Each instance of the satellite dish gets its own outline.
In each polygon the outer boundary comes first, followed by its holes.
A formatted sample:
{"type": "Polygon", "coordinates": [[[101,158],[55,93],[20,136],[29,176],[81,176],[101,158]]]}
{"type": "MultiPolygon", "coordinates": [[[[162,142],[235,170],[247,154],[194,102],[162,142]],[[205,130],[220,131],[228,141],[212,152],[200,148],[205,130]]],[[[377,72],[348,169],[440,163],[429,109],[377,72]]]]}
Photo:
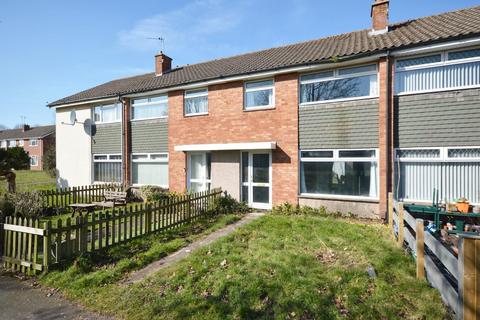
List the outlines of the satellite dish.
{"type": "Polygon", "coordinates": [[[86,134],[91,136],[95,136],[96,132],[96,127],[92,120],[90,119],[86,119],[83,124],[83,127],[86,134]]]}
{"type": "Polygon", "coordinates": [[[70,113],[70,124],[74,125],[77,121],[76,113],[75,110],[72,110],[70,113]]]}

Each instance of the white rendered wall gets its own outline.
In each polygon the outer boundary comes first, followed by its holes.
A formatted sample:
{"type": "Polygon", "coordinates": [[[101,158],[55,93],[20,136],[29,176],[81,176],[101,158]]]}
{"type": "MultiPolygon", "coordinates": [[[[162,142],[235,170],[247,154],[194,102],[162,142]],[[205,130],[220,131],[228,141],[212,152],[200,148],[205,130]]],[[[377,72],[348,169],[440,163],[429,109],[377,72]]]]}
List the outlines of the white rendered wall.
{"type": "Polygon", "coordinates": [[[57,176],[57,187],[69,187],[85,185],[90,185],[92,182],[91,174],[92,170],[91,167],[92,163],[91,158],[91,138],[84,128],[83,122],[91,119],[91,106],[81,107],[56,109],[56,154],[57,176]],[[70,121],[70,112],[75,109],[78,123],[74,125],[69,125],[70,121]]]}

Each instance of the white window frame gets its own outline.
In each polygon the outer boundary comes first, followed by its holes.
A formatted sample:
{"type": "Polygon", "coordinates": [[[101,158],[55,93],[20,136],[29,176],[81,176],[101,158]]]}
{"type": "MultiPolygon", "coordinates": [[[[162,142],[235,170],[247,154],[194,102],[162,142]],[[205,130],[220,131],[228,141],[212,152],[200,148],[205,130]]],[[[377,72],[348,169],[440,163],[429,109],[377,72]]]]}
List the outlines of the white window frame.
{"type": "Polygon", "coordinates": [[[4,140],[0,141],[0,147],[3,148],[7,148],[7,140],[4,140]]]}
{"type": "Polygon", "coordinates": [[[332,103],[339,102],[360,100],[367,99],[378,98],[379,94],[380,86],[378,64],[376,63],[365,64],[345,67],[334,69],[324,70],[301,74],[299,77],[298,96],[300,106],[306,106],[311,105],[332,103]],[[348,98],[341,98],[337,99],[316,101],[308,102],[301,102],[301,88],[302,84],[309,84],[313,83],[326,82],[343,79],[354,78],[364,76],[369,76],[372,75],[377,75],[377,88],[376,90],[377,94],[373,95],[363,96],[348,98]],[[369,66],[371,65],[375,65],[375,70],[373,71],[361,72],[352,74],[344,75],[340,75],[339,72],[341,70],[350,69],[360,67],[369,66]],[[319,79],[302,80],[302,77],[315,74],[324,73],[326,72],[333,72],[333,76],[319,79]]]}
{"type": "Polygon", "coordinates": [[[184,114],[186,117],[199,116],[204,115],[208,115],[209,104],[208,93],[208,88],[194,88],[196,89],[186,90],[184,92],[184,107],[183,105],[184,110],[184,114]],[[206,96],[207,98],[207,112],[191,113],[187,113],[186,110],[186,100],[190,98],[204,97],[206,96]],[[188,97],[187,98],[187,94],[191,94],[191,92],[199,91],[201,90],[205,91],[203,92],[194,94],[188,97]]]}
{"type": "Polygon", "coordinates": [[[95,124],[100,124],[117,123],[121,122],[122,116],[122,104],[117,102],[118,103],[109,104],[97,105],[93,107],[93,119],[95,124]],[[100,109],[102,112],[104,108],[105,109],[111,108],[113,107],[115,108],[116,116],[116,120],[112,121],[103,121],[103,114],[101,111],[100,116],[101,119],[99,121],[95,121],[95,119],[96,109],[100,109]],[[119,109],[118,105],[119,106],[121,107],[119,109]]]}
{"type": "Polygon", "coordinates": [[[377,190],[377,197],[363,196],[356,196],[344,195],[313,193],[302,193],[300,188],[301,172],[301,163],[304,162],[369,162],[377,164],[377,173],[376,182],[378,187],[380,178],[379,169],[379,148],[356,148],[354,149],[305,149],[299,150],[299,175],[298,179],[300,196],[313,198],[332,199],[359,200],[379,201],[379,190],[377,190]],[[340,151],[375,151],[373,157],[339,157],[340,151]],[[301,156],[302,152],[314,152],[317,151],[333,151],[333,157],[308,157],[304,158],[301,156]]]}
{"type": "MultiPolygon", "coordinates": [[[[480,49],[480,47],[468,47],[470,48],[465,48],[421,54],[407,56],[395,59],[395,74],[399,73],[417,70],[426,69],[437,67],[448,66],[476,62],[480,62],[480,57],[467,58],[465,59],[448,60],[448,55],[449,53],[465,51],[476,49],[480,49]],[[440,55],[440,62],[430,63],[406,67],[398,67],[398,61],[419,58],[433,55],[440,55]]],[[[398,93],[395,85],[395,95],[398,96],[416,94],[425,93],[446,91],[453,90],[476,88],[480,87],[480,85],[473,85],[469,86],[465,86],[449,87],[439,89],[425,90],[402,92],[398,93]]]]}
{"type": "MultiPolygon", "coordinates": [[[[92,160],[94,163],[97,162],[99,163],[104,162],[111,162],[122,163],[122,155],[120,154],[93,154],[92,156],[92,160]],[[106,155],[107,159],[95,159],[95,157],[105,157],[106,155]],[[120,156],[120,159],[111,159],[111,157],[115,157],[116,156],[120,156]]],[[[100,183],[110,183],[112,182],[100,181],[95,181],[95,176],[94,171],[95,169],[93,164],[91,168],[92,172],[92,181],[97,184],[100,183]]],[[[123,178],[123,173],[121,173],[120,181],[121,180],[122,182],[123,178]]]]}
{"type": "MultiPolygon", "coordinates": [[[[139,163],[166,163],[168,168],[169,162],[169,154],[165,152],[160,152],[156,153],[132,153],[131,158],[132,164],[132,166],[134,162],[139,163]],[[166,157],[163,157],[159,159],[152,159],[152,156],[156,156],[157,155],[166,155],[166,157]],[[145,156],[145,158],[139,159],[134,159],[134,156],[145,156]]],[[[154,185],[163,188],[167,189],[170,187],[167,185],[154,185]]],[[[133,184],[133,186],[143,186],[146,184],[133,184]]],[[[131,181],[133,181],[133,170],[131,170],[131,181]]]]}
{"type": "Polygon", "coordinates": [[[34,147],[38,146],[38,139],[33,138],[29,140],[29,145],[30,147],[34,147]]]}
{"type": "Polygon", "coordinates": [[[33,167],[37,167],[39,164],[39,157],[37,155],[34,155],[30,156],[30,166],[33,167]],[[32,165],[32,160],[35,163],[33,164],[32,165]]]}
{"type": "Polygon", "coordinates": [[[209,189],[205,187],[207,186],[208,183],[209,185],[211,190],[212,179],[211,178],[212,172],[210,169],[210,177],[208,180],[206,176],[207,170],[207,153],[210,153],[210,158],[211,156],[211,152],[206,151],[208,152],[190,152],[188,153],[187,164],[187,188],[190,193],[191,188],[191,184],[192,182],[197,183],[202,183],[204,191],[209,189]],[[191,156],[193,155],[202,155],[203,159],[203,161],[205,164],[204,176],[202,178],[198,179],[191,179],[191,156]]]}
{"type": "Polygon", "coordinates": [[[23,147],[24,145],[24,141],[25,140],[21,139],[19,140],[18,141],[18,146],[23,147]]]}
{"type": "Polygon", "coordinates": [[[398,162],[480,162],[480,157],[449,157],[448,153],[450,149],[480,149],[480,146],[453,146],[455,147],[449,146],[451,147],[419,147],[399,148],[395,148],[395,161],[398,162]],[[397,151],[401,150],[440,150],[440,153],[439,157],[431,158],[399,157],[397,151]]]}
{"type": "Polygon", "coordinates": [[[17,146],[16,140],[8,140],[8,148],[13,148],[17,146]]]}
{"type": "Polygon", "coordinates": [[[168,118],[168,99],[168,95],[157,95],[159,96],[139,97],[135,99],[132,99],[132,103],[130,107],[131,113],[131,121],[137,121],[155,119],[163,119],[168,118]],[[167,103],[167,115],[165,116],[148,117],[144,118],[134,118],[134,113],[133,109],[135,108],[139,108],[163,104],[163,103],[167,103]],[[148,99],[148,102],[138,103],[134,103],[134,100],[139,100],[142,99],[148,99]],[[162,101],[149,101],[154,98],[162,98],[162,101]]]}
{"type": "Polygon", "coordinates": [[[267,79],[263,79],[248,81],[244,81],[244,102],[243,107],[244,111],[251,111],[267,109],[274,109],[275,107],[275,82],[273,78],[269,78],[267,79]],[[265,90],[272,90],[272,97],[271,101],[269,105],[251,106],[247,106],[247,93],[259,91],[263,91],[265,90]],[[266,81],[271,81],[272,83],[273,84],[254,88],[247,88],[247,85],[253,83],[265,82],[266,81]]]}

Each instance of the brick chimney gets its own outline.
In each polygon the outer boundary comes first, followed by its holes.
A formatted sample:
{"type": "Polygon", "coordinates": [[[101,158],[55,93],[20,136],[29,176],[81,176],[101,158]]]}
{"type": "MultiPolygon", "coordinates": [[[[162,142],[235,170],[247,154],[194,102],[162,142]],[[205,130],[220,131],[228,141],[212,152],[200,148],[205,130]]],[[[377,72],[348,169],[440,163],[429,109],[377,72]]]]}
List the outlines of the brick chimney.
{"type": "Polygon", "coordinates": [[[22,128],[22,132],[26,132],[26,131],[30,130],[30,126],[27,124],[23,124],[22,128]]]}
{"type": "Polygon", "coordinates": [[[380,34],[388,32],[389,0],[375,0],[374,4],[372,4],[371,11],[372,25],[372,29],[371,34],[375,35],[376,34],[380,34]]]}
{"type": "Polygon", "coordinates": [[[160,53],[155,56],[155,68],[156,76],[159,76],[171,70],[171,68],[172,58],[171,58],[166,55],[161,51],[160,52],[160,53]]]}

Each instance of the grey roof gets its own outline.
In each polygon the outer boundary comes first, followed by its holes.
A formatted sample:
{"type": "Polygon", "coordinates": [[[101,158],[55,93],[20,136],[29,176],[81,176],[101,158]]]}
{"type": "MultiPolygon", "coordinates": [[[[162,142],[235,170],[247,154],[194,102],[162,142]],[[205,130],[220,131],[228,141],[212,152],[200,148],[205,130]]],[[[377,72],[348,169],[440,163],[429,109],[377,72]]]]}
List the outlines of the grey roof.
{"type": "Polygon", "coordinates": [[[33,127],[28,130],[24,132],[22,128],[14,129],[0,130],[0,140],[14,139],[37,138],[41,138],[55,133],[55,125],[48,125],[50,126],[45,126],[33,127]]]}
{"type": "Polygon", "coordinates": [[[378,35],[370,35],[370,29],[361,30],[310,41],[268,49],[220,59],[179,67],[157,77],[154,72],[127,78],[114,80],[50,103],[49,107],[63,104],[117,96],[126,94],[137,93],[225,77],[279,69],[296,66],[327,62],[334,58],[344,58],[375,54],[387,50],[417,46],[429,43],[475,36],[480,35],[480,6],[469,8],[389,25],[389,32],[378,35]]]}

